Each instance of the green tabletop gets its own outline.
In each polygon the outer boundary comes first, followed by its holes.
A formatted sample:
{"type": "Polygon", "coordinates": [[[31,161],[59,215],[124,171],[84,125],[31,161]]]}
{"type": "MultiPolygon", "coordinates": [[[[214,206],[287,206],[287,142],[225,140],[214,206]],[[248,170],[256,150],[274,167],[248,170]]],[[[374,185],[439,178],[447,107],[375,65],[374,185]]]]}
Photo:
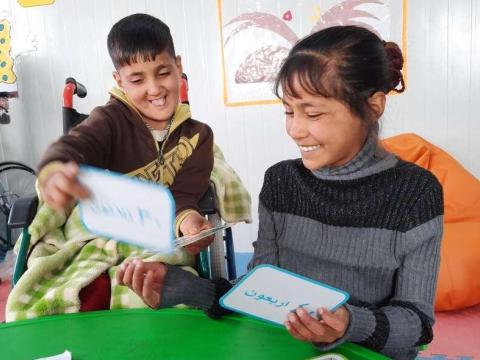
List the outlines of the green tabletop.
{"type": "MultiPolygon", "coordinates": [[[[137,309],[131,310],[101,311],[86,313],[53,316],[4,324],[0,325],[0,359],[11,360],[29,360],[70,351],[74,360],[105,359],[269,359],[308,359],[322,354],[314,349],[311,344],[299,342],[291,337],[285,329],[253,319],[237,315],[229,316],[217,321],[209,319],[200,311],[188,309],[166,309],[158,311],[137,309]]],[[[348,359],[387,359],[382,356],[353,344],[345,344],[331,352],[341,354],[348,359]]]]}

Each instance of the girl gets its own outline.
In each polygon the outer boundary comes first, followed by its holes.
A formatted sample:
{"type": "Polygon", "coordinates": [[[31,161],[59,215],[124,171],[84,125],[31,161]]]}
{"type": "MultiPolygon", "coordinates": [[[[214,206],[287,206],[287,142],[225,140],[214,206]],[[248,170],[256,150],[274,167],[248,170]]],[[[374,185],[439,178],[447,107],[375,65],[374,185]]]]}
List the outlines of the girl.
{"type": "MultiPolygon", "coordinates": [[[[322,350],[328,350],[346,341],[357,343],[396,359],[414,359],[419,345],[432,341],[433,307],[443,223],[443,202],[441,186],[431,173],[415,165],[401,160],[379,147],[378,140],[378,119],[383,115],[387,92],[405,90],[401,70],[403,63],[401,51],[395,44],[382,42],[375,34],[366,29],[353,26],[326,28],[305,38],[291,50],[278,75],[275,88],[285,107],[287,132],[300,149],[301,159],[284,161],[267,170],[260,195],[258,240],[254,243],[254,255],[248,269],[260,264],[272,264],[347,291],[352,296],[346,305],[331,313],[325,309],[317,309],[321,320],[316,320],[301,308],[285,318],[285,326],[292,336],[302,341],[309,341],[322,350]]],[[[117,281],[133,288],[153,309],[183,303],[206,309],[209,316],[218,317],[224,313],[216,301],[230,286],[225,280],[207,281],[169,265],[136,262],[126,265],[117,274],[117,281]]]]}

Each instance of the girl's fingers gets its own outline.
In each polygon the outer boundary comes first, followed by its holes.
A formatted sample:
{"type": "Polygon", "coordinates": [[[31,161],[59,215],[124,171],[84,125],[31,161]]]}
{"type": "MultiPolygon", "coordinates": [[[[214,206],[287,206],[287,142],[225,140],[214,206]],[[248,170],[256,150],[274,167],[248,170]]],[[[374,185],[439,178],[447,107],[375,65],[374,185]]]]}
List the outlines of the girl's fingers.
{"type": "Polygon", "coordinates": [[[132,289],[140,296],[142,295],[144,283],[145,272],[144,267],[144,263],[140,260],[135,260],[134,262],[134,266],[135,268],[132,277],[132,289]]]}
{"type": "Polygon", "coordinates": [[[324,336],[326,332],[326,330],[325,325],[322,325],[319,320],[316,319],[311,316],[310,315],[305,309],[297,309],[297,314],[300,320],[307,329],[315,335],[318,336],[324,336]]]}
{"type": "Polygon", "coordinates": [[[290,323],[295,330],[305,339],[310,341],[314,339],[314,335],[310,330],[305,327],[296,314],[292,312],[293,313],[289,313],[288,318],[289,323],[290,323]]]}
{"type": "Polygon", "coordinates": [[[143,285],[142,293],[142,297],[148,306],[154,309],[159,308],[161,296],[159,288],[157,292],[154,286],[154,273],[151,269],[146,273],[143,285]]]}
{"type": "Polygon", "coordinates": [[[116,271],[116,280],[118,285],[124,285],[123,280],[124,273],[125,273],[126,264],[125,262],[118,266],[118,267],[116,271]]]}
{"type": "Polygon", "coordinates": [[[133,263],[129,263],[126,268],[123,277],[123,284],[131,288],[132,286],[132,279],[135,266],[133,263]]]}
{"type": "Polygon", "coordinates": [[[342,319],[329,311],[327,309],[321,308],[317,310],[319,311],[318,312],[325,324],[333,329],[338,332],[341,332],[345,330],[346,326],[346,325],[342,319]]]}
{"type": "Polygon", "coordinates": [[[307,339],[306,339],[302,336],[300,334],[292,325],[289,321],[286,321],[284,324],[288,332],[296,339],[302,341],[307,341],[307,339]]]}

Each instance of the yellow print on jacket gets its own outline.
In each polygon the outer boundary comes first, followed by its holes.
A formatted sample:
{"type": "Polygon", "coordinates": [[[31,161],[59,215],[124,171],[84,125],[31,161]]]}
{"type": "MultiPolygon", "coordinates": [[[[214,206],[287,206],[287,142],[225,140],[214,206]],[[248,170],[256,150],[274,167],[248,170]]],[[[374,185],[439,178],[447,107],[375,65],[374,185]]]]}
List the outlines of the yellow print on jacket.
{"type": "Polygon", "coordinates": [[[163,156],[164,162],[163,166],[160,164],[158,159],[155,160],[143,167],[128,174],[128,175],[137,177],[141,179],[163,184],[169,187],[172,185],[175,177],[178,172],[182,167],[185,161],[190,157],[197,146],[199,138],[199,134],[195,134],[192,138],[188,139],[187,137],[181,137],[177,145],[163,156]]]}

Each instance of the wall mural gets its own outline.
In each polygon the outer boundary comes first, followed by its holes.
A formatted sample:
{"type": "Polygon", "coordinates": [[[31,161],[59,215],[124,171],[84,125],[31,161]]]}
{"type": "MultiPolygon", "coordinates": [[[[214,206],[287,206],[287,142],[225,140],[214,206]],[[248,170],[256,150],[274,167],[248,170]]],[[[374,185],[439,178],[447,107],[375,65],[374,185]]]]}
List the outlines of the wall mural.
{"type": "Polygon", "coordinates": [[[368,28],[384,39],[396,41],[400,46],[404,45],[405,20],[403,12],[406,6],[406,0],[354,0],[292,0],[286,1],[258,0],[226,1],[218,0],[218,7],[222,46],[224,90],[224,99],[227,106],[263,104],[277,102],[272,93],[273,82],[283,60],[287,55],[290,49],[300,38],[327,27],[338,25],[356,25],[368,28]],[[391,17],[400,18],[399,26],[392,31],[391,17]]]}
{"type": "Polygon", "coordinates": [[[28,26],[24,22],[20,23],[13,20],[9,11],[9,5],[3,1],[0,5],[0,124],[7,124],[10,122],[9,111],[9,103],[10,99],[18,97],[18,74],[15,69],[21,56],[33,51],[37,51],[37,42],[35,36],[28,31],[28,26]]]}
{"type": "Polygon", "coordinates": [[[11,54],[11,50],[10,21],[6,19],[0,19],[0,92],[16,92],[16,75],[13,69],[14,62],[11,54]]]}

